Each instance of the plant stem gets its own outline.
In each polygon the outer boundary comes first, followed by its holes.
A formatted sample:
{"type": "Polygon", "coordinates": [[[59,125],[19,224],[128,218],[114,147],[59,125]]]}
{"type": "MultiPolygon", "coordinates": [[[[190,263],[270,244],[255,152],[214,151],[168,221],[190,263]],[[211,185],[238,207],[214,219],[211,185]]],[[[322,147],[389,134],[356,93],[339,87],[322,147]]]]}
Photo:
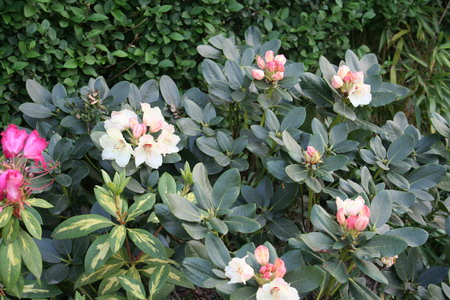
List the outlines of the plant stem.
{"type": "Polygon", "coordinates": [[[311,212],[313,205],[315,201],[314,200],[314,193],[309,187],[308,189],[308,217],[309,221],[311,217],[311,212]]]}

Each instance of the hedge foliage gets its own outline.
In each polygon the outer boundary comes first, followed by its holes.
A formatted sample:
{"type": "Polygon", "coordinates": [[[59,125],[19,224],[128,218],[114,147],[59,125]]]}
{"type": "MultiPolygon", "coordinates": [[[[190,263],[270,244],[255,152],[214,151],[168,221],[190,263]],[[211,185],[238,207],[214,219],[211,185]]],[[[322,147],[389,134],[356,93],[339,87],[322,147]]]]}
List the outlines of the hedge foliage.
{"type": "MultiPolygon", "coordinates": [[[[395,55],[397,48],[392,46],[398,39],[397,32],[410,23],[418,22],[419,26],[411,27],[409,33],[413,35],[430,27],[429,20],[415,20],[420,16],[439,16],[444,9],[442,2],[424,0],[417,2],[397,0],[387,5],[381,0],[327,1],[212,0],[181,1],[119,0],[98,1],[92,0],[81,1],[69,0],[55,2],[47,0],[19,1],[5,0],[0,3],[0,39],[4,41],[0,47],[0,92],[3,96],[0,103],[0,112],[10,111],[10,100],[14,108],[27,99],[24,82],[28,79],[35,79],[45,86],[51,86],[62,80],[69,92],[73,92],[91,77],[104,76],[109,83],[125,80],[140,84],[149,79],[158,78],[167,73],[183,88],[198,82],[201,58],[196,49],[198,45],[206,44],[207,39],[219,33],[224,33],[228,36],[241,36],[243,31],[251,25],[257,24],[269,39],[280,39],[287,55],[295,60],[302,61],[307,69],[323,54],[333,61],[344,55],[345,50],[362,45],[356,52],[360,55],[379,49],[385,59],[391,59],[393,63],[388,67],[398,68],[398,58],[388,56],[391,52],[395,55]]],[[[439,98],[448,99],[448,91],[443,90],[433,101],[439,107],[439,98]]],[[[401,84],[414,80],[420,85],[424,80],[417,80],[417,73],[414,78],[399,78],[401,84]]],[[[7,123],[11,115],[3,113],[2,124],[7,123]]],[[[442,58],[439,62],[448,63],[448,58],[442,58]]],[[[445,35],[439,44],[446,44],[445,35]]],[[[422,51],[425,58],[430,51],[422,51]]],[[[442,76],[438,77],[438,87],[442,76]]]]}

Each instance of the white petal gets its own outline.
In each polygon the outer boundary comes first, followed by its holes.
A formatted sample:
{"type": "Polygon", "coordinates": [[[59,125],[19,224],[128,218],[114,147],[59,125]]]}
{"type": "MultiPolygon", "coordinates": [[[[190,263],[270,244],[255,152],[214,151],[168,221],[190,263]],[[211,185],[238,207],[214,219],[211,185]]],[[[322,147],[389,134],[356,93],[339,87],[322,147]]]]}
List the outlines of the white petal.
{"type": "Polygon", "coordinates": [[[145,151],[144,147],[137,147],[134,152],[136,168],[137,167],[139,166],[146,161],[147,157],[146,151],[145,151]]]}
{"type": "Polygon", "coordinates": [[[161,166],[163,161],[162,156],[161,154],[153,154],[149,156],[148,156],[145,162],[146,164],[152,168],[156,169],[160,167],[161,166]]]}

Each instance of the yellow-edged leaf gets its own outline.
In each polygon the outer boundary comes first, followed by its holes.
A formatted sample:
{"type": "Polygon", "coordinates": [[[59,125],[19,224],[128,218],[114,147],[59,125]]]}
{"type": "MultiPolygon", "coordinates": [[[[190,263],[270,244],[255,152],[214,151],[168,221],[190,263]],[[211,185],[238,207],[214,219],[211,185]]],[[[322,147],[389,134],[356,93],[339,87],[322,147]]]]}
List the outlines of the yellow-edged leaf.
{"type": "Polygon", "coordinates": [[[96,230],[112,226],[115,224],[109,220],[101,215],[91,214],[87,214],[73,217],[65,221],[56,227],[52,235],[53,238],[58,239],[70,239],[85,236],[96,230]]]}

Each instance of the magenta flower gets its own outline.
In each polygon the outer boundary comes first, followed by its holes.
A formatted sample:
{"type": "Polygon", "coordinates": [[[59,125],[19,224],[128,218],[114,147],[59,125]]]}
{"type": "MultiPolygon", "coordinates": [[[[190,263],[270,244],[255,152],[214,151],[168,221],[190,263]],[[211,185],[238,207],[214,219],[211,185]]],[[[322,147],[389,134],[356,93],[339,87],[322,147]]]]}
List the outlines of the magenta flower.
{"type": "Polygon", "coordinates": [[[6,158],[11,158],[16,156],[22,151],[24,147],[24,143],[28,136],[25,130],[19,130],[17,126],[13,124],[9,124],[7,129],[1,133],[2,139],[1,137],[1,142],[4,154],[6,158]]]}
{"type": "Polygon", "coordinates": [[[37,165],[39,161],[43,167],[46,168],[46,163],[43,156],[42,151],[46,148],[48,143],[47,142],[44,138],[40,137],[37,131],[33,130],[26,141],[25,146],[23,152],[25,157],[29,159],[33,159],[34,160],[36,165],[37,165]]]}
{"type": "Polygon", "coordinates": [[[22,188],[23,184],[23,175],[17,170],[9,169],[4,172],[0,174],[0,187],[2,187],[2,198],[3,196],[3,191],[5,191],[6,195],[7,202],[20,202],[23,196],[22,188]]]}

